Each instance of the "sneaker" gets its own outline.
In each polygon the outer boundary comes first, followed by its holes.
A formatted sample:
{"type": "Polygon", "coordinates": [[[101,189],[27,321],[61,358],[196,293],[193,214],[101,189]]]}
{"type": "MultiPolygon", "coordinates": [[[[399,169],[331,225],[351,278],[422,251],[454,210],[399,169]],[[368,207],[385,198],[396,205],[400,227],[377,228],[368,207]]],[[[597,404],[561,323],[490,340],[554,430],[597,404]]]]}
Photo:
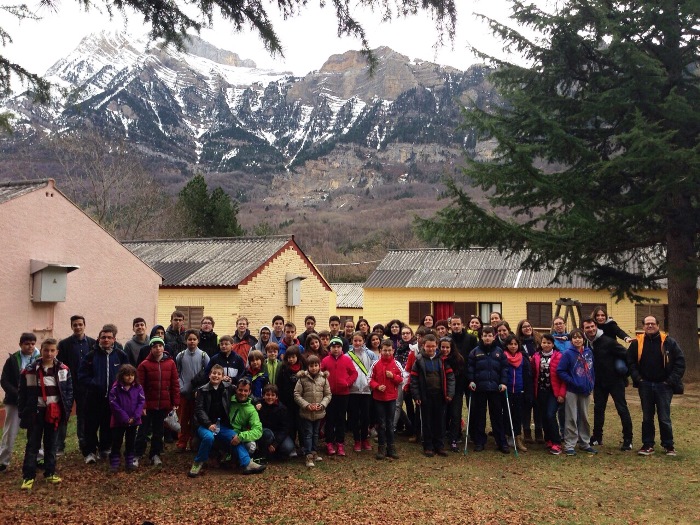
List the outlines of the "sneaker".
{"type": "Polygon", "coordinates": [[[153,466],[157,467],[161,467],[162,465],[162,461],[159,455],[155,455],[151,458],[152,464],[153,466]]]}
{"type": "Polygon", "coordinates": [[[298,454],[296,450],[294,450],[289,454],[289,458],[294,458],[298,457],[298,454]]]}
{"type": "Polygon", "coordinates": [[[603,441],[602,438],[591,438],[589,443],[591,447],[592,446],[601,446],[603,445],[603,441]]]}
{"type": "Polygon", "coordinates": [[[60,457],[64,456],[65,453],[64,450],[58,450],[55,455],[56,455],[57,458],[60,457]]]}
{"type": "Polygon", "coordinates": [[[551,449],[553,445],[552,441],[549,440],[545,442],[545,446],[547,449],[551,449]]]}
{"type": "Polygon", "coordinates": [[[360,441],[355,441],[353,447],[353,451],[356,452],[361,452],[362,448],[362,445],[360,441]]]}
{"type": "Polygon", "coordinates": [[[343,443],[339,443],[337,444],[336,445],[337,455],[342,457],[346,456],[344,445],[343,443]]]}
{"type": "Polygon", "coordinates": [[[315,467],[314,460],[314,456],[313,454],[310,454],[306,455],[306,461],[305,463],[306,467],[311,468],[315,467]]]}
{"type": "Polygon", "coordinates": [[[459,449],[456,442],[452,441],[450,445],[450,450],[453,452],[459,452],[459,449]]]}
{"type": "Polygon", "coordinates": [[[553,455],[560,455],[562,451],[562,449],[560,445],[556,444],[552,444],[550,448],[549,449],[549,453],[553,455]]]}
{"type": "Polygon", "coordinates": [[[192,477],[193,478],[198,476],[202,470],[203,462],[194,462],[191,468],[188,473],[188,477],[192,477]]]}
{"type": "Polygon", "coordinates": [[[565,451],[565,455],[568,456],[574,456],[576,455],[576,451],[573,449],[566,449],[565,451]]]}
{"type": "Polygon", "coordinates": [[[621,446],[620,449],[622,451],[631,451],[632,449],[632,443],[627,441],[624,441],[621,446]]]}
{"type": "Polygon", "coordinates": [[[135,457],[132,462],[131,464],[131,468],[133,469],[137,469],[139,466],[139,462],[140,458],[139,457],[135,457]]]}
{"type": "Polygon", "coordinates": [[[248,465],[244,468],[242,473],[245,475],[256,474],[262,473],[266,467],[255,462],[251,460],[248,465]]]}
{"type": "Polygon", "coordinates": [[[35,480],[33,479],[24,479],[21,486],[21,490],[30,490],[34,487],[33,486],[35,480]]]}
{"type": "Polygon", "coordinates": [[[93,453],[89,453],[85,458],[85,460],[84,460],[86,464],[95,464],[97,461],[97,456],[93,453]]]}
{"type": "Polygon", "coordinates": [[[333,443],[328,443],[326,445],[327,453],[330,457],[331,456],[336,454],[336,449],[333,443]]]}
{"type": "Polygon", "coordinates": [[[369,451],[373,450],[370,442],[369,439],[366,439],[361,441],[362,450],[369,451]]]}
{"type": "Polygon", "coordinates": [[[665,448],[665,452],[666,456],[673,456],[673,457],[677,456],[677,454],[675,449],[672,445],[671,447],[667,447],[665,448]]]}
{"type": "Polygon", "coordinates": [[[587,453],[593,455],[597,454],[599,452],[597,450],[590,446],[583,448],[581,448],[582,451],[587,453]]]}
{"type": "Polygon", "coordinates": [[[314,460],[315,462],[319,462],[323,461],[323,457],[317,453],[315,453],[314,456],[314,460]]]}
{"type": "Polygon", "coordinates": [[[475,445],[474,450],[476,452],[480,452],[484,451],[484,445],[475,445]]]}
{"type": "Polygon", "coordinates": [[[55,474],[51,474],[50,476],[46,476],[44,480],[48,483],[54,484],[62,483],[62,479],[55,474]]]}
{"type": "Polygon", "coordinates": [[[653,446],[648,446],[644,445],[643,447],[638,450],[638,455],[647,456],[654,454],[654,450],[653,446]]]}

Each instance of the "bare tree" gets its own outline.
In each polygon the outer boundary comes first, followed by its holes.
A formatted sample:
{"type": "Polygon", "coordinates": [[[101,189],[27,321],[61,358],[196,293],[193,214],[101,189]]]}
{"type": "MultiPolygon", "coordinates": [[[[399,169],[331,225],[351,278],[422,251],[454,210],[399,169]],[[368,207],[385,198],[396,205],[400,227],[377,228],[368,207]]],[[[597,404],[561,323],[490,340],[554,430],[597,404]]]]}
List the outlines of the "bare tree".
{"type": "Polygon", "coordinates": [[[122,140],[105,137],[96,131],[83,131],[57,136],[51,140],[51,148],[63,172],[60,177],[63,181],[61,186],[68,196],[88,213],[101,225],[120,239],[128,240],[147,236],[144,231],[160,213],[167,199],[156,183],[153,176],[144,167],[138,154],[122,140]]]}

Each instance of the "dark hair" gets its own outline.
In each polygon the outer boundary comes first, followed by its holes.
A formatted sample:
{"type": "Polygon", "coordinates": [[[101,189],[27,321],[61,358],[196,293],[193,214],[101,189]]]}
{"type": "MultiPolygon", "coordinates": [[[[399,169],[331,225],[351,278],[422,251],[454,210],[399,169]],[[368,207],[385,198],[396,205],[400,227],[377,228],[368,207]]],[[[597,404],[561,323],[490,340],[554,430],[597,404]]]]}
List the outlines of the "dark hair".
{"type": "Polygon", "coordinates": [[[108,323],[104,325],[101,331],[102,332],[111,332],[115,338],[116,338],[118,331],[118,329],[116,325],[112,323],[108,323]]]}
{"type": "Polygon", "coordinates": [[[503,349],[505,350],[511,341],[516,341],[518,344],[519,350],[520,348],[520,342],[516,336],[512,334],[508,336],[507,336],[505,340],[504,341],[505,348],[503,349]]]}
{"type": "Polygon", "coordinates": [[[375,332],[378,330],[381,331],[382,334],[385,334],[385,327],[381,324],[377,324],[372,327],[372,331],[375,332]]]}
{"type": "Polygon", "coordinates": [[[431,313],[424,315],[422,319],[419,324],[419,326],[424,326],[426,318],[429,317],[433,320],[433,327],[435,324],[435,318],[433,314],[431,313]]]}
{"type": "Polygon", "coordinates": [[[316,323],[316,319],[315,316],[311,315],[307,315],[304,320],[305,325],[307,321],[312,320],[316,323]]]}
{"type": "Polygon", "coordinates": [[[201,320],[200,321],[200,325],[201,327],[201,323],[206,319],[210,320],[212,324],[212,328],[213,326],[214,328],[215,324],[214,320],[212,316],[203,316],[201,320]]]}
{"type": "Polygon", "coordinates": [[[394,319],[385,325],[385,334],[387,330],[390,334],[391,332],[391,326],[396,323],[399,327],[399,331],[400,330],[404,327],[404,323],[398,319],[394,319]]]}
{"type": "Polygon", "coordinates": [[[449,328],[450,328],[448,323],[447,320],[443,319],[434,323],[434,328],[436,328],[439,326],[443,327],[449,330],[449,328]]]}
{"type": "Polygon", "coordinates": [[[574,335],[580,335],[582,339],[586,340],[584,332],[580,329],[578,328],[574,328],[569,334],[569,340],[573,340],[574,335]]]}
{"type": "Polygon", "coordinates": [[[269,383],[264,386],[262,391],[263,393],[264,394],[268,392],[272,392],[276,395],[279,396],[279,391],[278,386],[272,383],[269,383]]]}
{"type": "Polygon", "coordinates": [[[485,334],[490,334],[495,335],[495,329],[490,325],[486,325],[482,327],[482,335],[485,334]]]}
{"type": "Polygon", "coordinates": [[[222,374],[224,373],[224,367],[218,364],[214,364],[211,368],[210,370],[210,374],[213,370],[221,370],[222,374]]]}
{"type": "Polygon", "coordinates": [[[393,350],[393,343],[390,338],[389,340],[388,338],[386,339],[381,340],[380,347],[391,347],[393,350]]]}
{"type": "Polygon", "coordinates": [[[262,362],[263,364],[265,360],[263,353],[259,350],[250,350],[247,360],[249,364],[253,359],[256,359],[260,361],[262,366],[262,362]]]}
{"type": "Polygon", "coordinates": [[[316,364],[320,364],[320,360],[318,356],[313,354],[309,356],[307,360],[307,365],[316,364]]]}
{"type": "Polygon", "coordinates": [[[541,337],[540,345],[538,345],[539,350],[541,350],[541,341],[546,339],[547,340],[548,340],[554,344],[555,344],[555,340],[553,335],[548,333],[544,334],[542,334],[541,337]]]}
{"type": "Polygon", "coordinates": [[[359,331],[359,327],[361,323],[363,323],[367,325],[368,331],[371,330],[371,326],[367,320],[363,318],[361,320],[360,318],[356,324],[356,327],[359,331]]]}
{"type": "Polygon", "coordinates": [[[339,324],[340,322],[340,317],[336,315],[333,315],[329,317],[329,324],[332,322],[337,321],[339,324]]]}
{"type": "Polygon", "coordinates": [[[175,310],[171,315],[170,319],[171,321],[175,318],[182,318],[184,321],[185,315],[182,311],[178,310],[175,310]]]}
{"type": "Polygon", "coordinates": [[[288,363],[288,356],[292,355],[296,356],[298,361],[300,361],[303,365],[304,361],[303,356],[300,351],[299,347],[296,345],[290,345],[286,350],[282,358],[284,363],[288,363]]]}
{"type": "Polygon", "coordinates": [[[274,324],[276,320],[277,321],[280,320],[284,323],[284,318],[280,315],[275,315],[272,319],[271,323],[274,324]]]}
{"type": "Polygon", "coordinates": [[[433,334],[426,334],[423,341],[425,343],[429,341],[433,341],[433,342],[437,343],[437,337],[433,334]]]}
{"type": "Polygon", "coordinates": [[[583,318],[581,322],[581,326],[583,326],[584,323],[595,323],[597,327],[597,323],[593,317],[585,317],[587,318],[583,318]]]}
{"type": "Polygon", "coordinates": [[[221,342],[226,341],[231,342],[229,343],[234,344],[234,342],[233,338],[229,335],[223,335],[219,337],[219,344],[221,344],[221,342]]]}
{"type": "Polygon", "coordinates": [[[129,375],[133,375],[135,379],[134,380],[134,384],[138,384],[138,380],[136,368],[130,364],[123,364],[119,369],[116,376],[116,382],[123,383],[123,377],[129,375]]]}
{"type": "Polygon", "coordinates": [[[501,321],[495,326],[496,330],[502,326],[506,327],[509,333],[512,333],[512,331],[508,322],[506,321],[501,321]]]}
{"type": "Polygon", "coordinates": [[[525,336],[522,331],[522,327],[524,323],[529,323],[532,328],[532,337],[534,341],[535,347],[539,346],[540,338],[541,340],[541,335],[535,330],[532,322],[527,319],[522,319],[518,324],[516,328],[516,334],[515,334],[518,338],[520,343],[524,345],[525,336]]]}
{"type": "MultiPolygon", "coordinates": [[[[373,338],[375,337],[379,339],[380,343],[379,347],[381,347],[383,338],[380,334],[372,332],[370,332],[367,337],[367,341],[366,342],[367,346],[371,349],[371,343],[373,338]]],[[[390,344],[391,344],[391,340],[388,340],[390,344]]]]}
{"type": "Polygon", "coordinates": [[[456,369],[463,371],[465,366],[465,359],[458,350],[455,342],[452,337],[446,336],[439,339],[438,347],[443,342],[448,342],[450,346],[450,352],[446,358],[456,373],[456,369]]]}
{"type": "Polygon", "coordinates": [[[595,317],[597,313],[602,311],[605,315],[607,319],[608,315],[607,311],[605,307],[601,305],[596,305],[593,309],[590,316],[591,317],[595,319],[595,317]]]}
{"type": "Polygon", "coordinates": [[[29,341],[36,343],[37,339],[36,335],[33,333],[29,332],[25,332],[21,334],[19,343],[20,345],[26,342],[31,342],[29,341]]]}
{"type": "Polygon", "coordinates": [[[188,329],[184,334],[184,338],[185,340],[191,335],[195,335],[199,341],[199,335],[197,331],[192,329],[188,329]]]}
{"type": "Polygon", "coordinates": [[[132,327],[137,323],[142,323],[146,324],[146,322],[144,318],[140,317],[137,317],[133,319],[132,323],[132,327]]]}
{"type": "Polygon", "coordinates": [[[293,328],[296,332],[296,326],[293,322],[289,321],[285,323],[283,328],[285,329],[288,328],[293,328]]]}
{"type": "Polygon", "coordinates": [[[71,326],[73,322],[77,320],[82,320],[85,325],[86,323],[84,316],[80,315],[74,315],[70,317],[70,320],[71,326]]]}

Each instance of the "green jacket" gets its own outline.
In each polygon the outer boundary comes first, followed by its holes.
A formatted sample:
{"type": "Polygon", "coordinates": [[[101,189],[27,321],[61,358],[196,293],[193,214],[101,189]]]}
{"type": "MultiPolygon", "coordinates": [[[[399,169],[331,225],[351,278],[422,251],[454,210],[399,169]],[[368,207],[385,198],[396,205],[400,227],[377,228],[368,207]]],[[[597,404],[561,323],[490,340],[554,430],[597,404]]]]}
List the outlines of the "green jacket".
{"type": "Polygon", "coordinates": [[[236,431],[241,441],[246,442],[256,441],[262,437],[263,429],[257,411],[249,399],[242,403],[238,402],[234,394],[230,402],[229,417],[232,428],[236,431]]]}

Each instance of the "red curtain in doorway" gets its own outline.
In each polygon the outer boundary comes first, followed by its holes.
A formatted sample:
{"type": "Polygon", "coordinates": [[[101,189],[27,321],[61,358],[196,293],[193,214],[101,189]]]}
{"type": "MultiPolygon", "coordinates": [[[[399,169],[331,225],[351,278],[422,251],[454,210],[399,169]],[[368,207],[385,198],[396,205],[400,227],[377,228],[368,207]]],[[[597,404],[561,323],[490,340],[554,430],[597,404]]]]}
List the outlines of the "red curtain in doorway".
{"type": "Polygon", "coordinates": [[[454,302],[434,302],[434,317],[435,321],[442,320],[446,320],[454,314],[454,302]]]}

